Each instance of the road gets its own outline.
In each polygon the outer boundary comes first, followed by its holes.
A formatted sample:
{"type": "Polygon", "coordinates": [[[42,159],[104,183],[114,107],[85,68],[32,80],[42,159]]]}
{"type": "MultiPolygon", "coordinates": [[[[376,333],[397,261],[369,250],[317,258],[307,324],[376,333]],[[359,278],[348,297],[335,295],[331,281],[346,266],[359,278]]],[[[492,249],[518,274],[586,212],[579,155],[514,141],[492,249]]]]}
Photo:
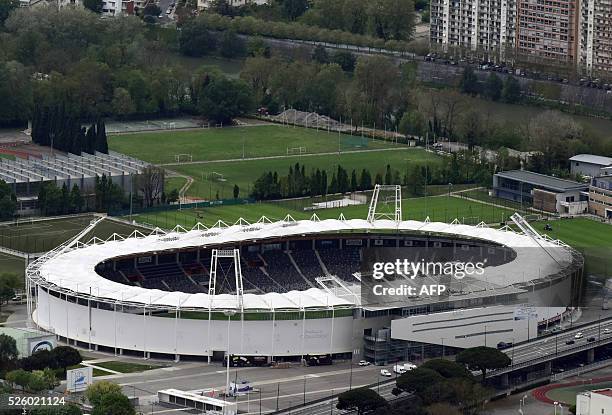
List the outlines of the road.
{"type": "MultiPolygon", "coordinates": [[[[381,367],[375,366],[360,367],[354,364],[352,366],[347,362],[336,362],[333,366],[303,367],[296,365],[288,369],[258,368],[230,368],[230,380],[249,380],[254,388],[254,393],[237,398],[239,409],[246,412],[259,412],[260,404],[262,413],[266,413],[303,404],[305,398],[306,402],[321,399],[346,390],[350,387],[356,388],[390,380],[379,375],[381,367]]],[[[120,384],[127,395],[139,397],[142,413],[164,413],[170,410],[155,404],[157,390],[172,388],[190,391],[213,390],[218,392],[224,389],[226,374],[225,368],[218,363],[209,365],[205,363],[180,363],[175,366],[134,374],[114,375],[103,377],[120,384]]],[[[392,386],[382,385],[380,390],[381,394],[390,396],[392,386]]]]}
{"type": "Polygon", "coordinates": [[[596,338],[594,344],[597,344],[600,337],[606,343],[612,342],[612,320],[608,320],[600,324],[596,323],[580,328],[568,330],[557,334],[519,345],[515,347],[503,350],[513,361],[513,365],[517,365],[537,359],[551,359],[558,354],[565,352],[578,347],[584,346],[589,343],[587,339],[591,337],[596,338]],[[583,337],[580,339],[573,338],[579,332],[583,333],[583,337]],[[575,342],[572,344],[565,344],[570,340],[575,342]],[[607,328],[610,332],[605,332],[607,328]]]}

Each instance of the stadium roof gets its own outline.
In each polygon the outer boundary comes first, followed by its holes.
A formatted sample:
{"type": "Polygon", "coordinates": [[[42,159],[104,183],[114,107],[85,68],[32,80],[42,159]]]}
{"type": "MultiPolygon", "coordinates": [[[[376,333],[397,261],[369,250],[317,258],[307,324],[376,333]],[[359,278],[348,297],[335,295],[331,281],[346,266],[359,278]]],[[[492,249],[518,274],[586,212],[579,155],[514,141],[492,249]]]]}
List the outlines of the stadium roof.
{"type": "Polygon", "coordinates": [[[111,177],[141,172],[149,163],[112,151],[107,154],[97,152],[93,154],[83,153],[79,156],[74,154],[65,154],[46,155],[42,158],[32,157],[28,159],[17,158],[13,160],[0,158],[0,179],[8,183],[21,183],[45,181],[50,181],[60,179],[76,179],[106,175],[111,177]]]}
{"type": "MultiPolygon", "coordinates": [[[[242,220],[230,226],[220,221],[211,229],[199,224],[189,231],[177,226],[174,231],[167,233],[160,231],[147,236],[135,233],[128,239],[113,234],[106,242],[94,239],[87,244],[79,244],[72,248],[64,248],[39,259],[27,268],[28,278],[37,280],[37,284],[48,285],[61,290],[105,299],[110,302],[128,303],[142,306],[164,308],[194,308],[224,310],[238,308],[236,296],[231,294],[210,295],[202,293],[192,294],[181,292],[171,292],[121,284],[104,278],[95,271],[96,265],[108,259],[120,256],[142,254],[192,247],[212,247],[228,243],[247,241],[264,241],[268,239],[330,232],[334,233],[357,231],[373,232],[394,230],[438,234],[485,240],[512,248],[532,248],[519,250],[515,260],[497,267],[488,267],[486,286],[483,290],[523,283],[543,278],[558,271],[570,256],[564,246],[557,241],[520,234],[508,229],[492,229],[485,226],[473,226],[435,222],[377,220],[372,223],[361,219],[344,220],[338,219],[319,220],[313,215],[314,220],[295,221],[288,216],[284,221],[271,222],[265,217],[258,222],[252,224],[242,220]]],[[[356,306],[360,302],[358,293],[345,293],[341,296],[319,288],[312,288],[304,291],[292,291],[284,293],[243,294],[243,306],[245,310],[290,310],[356,306]]]]}
{"type": "Polygon", "coordinates": [[[559,192],[563,192],[573,190],[587,190],[588,185],[573,181],[537,173],[523,170],[513,170],[511,171],[507,171],[496,173],[496,176],[504,178],[518,181],[530,184],[547,189],[559,192]]]}
{"type": "Polygon", "coordinates": [[[586,163],[599,165],[605,167],[612,166],[612,158],[608,157],[588,154],[581,154],[573,156],[569,159],[570,161],[586,163]]]}

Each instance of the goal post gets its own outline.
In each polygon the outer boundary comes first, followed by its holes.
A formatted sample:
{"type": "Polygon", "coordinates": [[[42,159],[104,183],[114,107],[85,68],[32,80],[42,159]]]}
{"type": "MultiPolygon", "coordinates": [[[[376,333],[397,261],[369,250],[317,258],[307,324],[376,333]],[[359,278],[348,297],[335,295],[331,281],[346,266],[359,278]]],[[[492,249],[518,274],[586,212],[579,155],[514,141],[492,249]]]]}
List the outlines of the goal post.
{"type": "Polygon", "coordinates": [[[191,153],[183,153],[181,154],[175,154],[175,161],[178,163],[186,161],[192,162],[193,161],[193,157],[191,153]]]}
{"type": "Polygon", "coordinates": [[[301,146],[297,147],[287,147],[286,152],[287,155],[291,155],[300,154],[300,155],[306,153],[307,149],[306,146],[301,146]]]}

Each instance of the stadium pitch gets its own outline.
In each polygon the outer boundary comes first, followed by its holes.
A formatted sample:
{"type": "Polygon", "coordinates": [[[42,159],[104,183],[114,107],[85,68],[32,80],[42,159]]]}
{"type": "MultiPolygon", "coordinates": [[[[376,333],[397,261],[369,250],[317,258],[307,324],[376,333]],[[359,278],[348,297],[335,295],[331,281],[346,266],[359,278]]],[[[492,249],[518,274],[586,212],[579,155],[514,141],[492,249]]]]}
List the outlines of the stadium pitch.
{"type": "Polygon", "coordinates": [[[297,127],[286,127],[272,124],[258,126],[215,129],[204,129],[185,131],[162,131],[109,136],[108,140],[110,149],[156,164],[176,163],[176,156],[189,154],[194,162],[199,161],[225,160],[275,156],[286,156],[288,148],[305,147],[303,154],[310,154],[357,150],[390,148],[402,146],[388,142],[376,140],[356,140],[353,136],[297,127]]]}

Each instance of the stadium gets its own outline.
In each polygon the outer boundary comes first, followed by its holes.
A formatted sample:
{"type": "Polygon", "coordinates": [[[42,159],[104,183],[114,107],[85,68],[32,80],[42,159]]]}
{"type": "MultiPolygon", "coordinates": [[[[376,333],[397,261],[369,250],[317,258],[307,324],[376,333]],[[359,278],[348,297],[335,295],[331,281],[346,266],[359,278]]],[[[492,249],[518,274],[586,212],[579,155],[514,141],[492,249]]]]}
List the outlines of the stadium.
{"type": "MultiPolygon", "coordinates": [[[[79,241],[100,218],[73,239],[41,257],[27,267],[28,313],[36,324],[67,343],[110,353],[179,359],[185,357],[222,361],[227,354],[243,360],[244,364],[267,363],[271,361],[363,357],[372,358],[372,349],[366,344],[381,331],[392,332],[393,339],[436,344],[445,338],[448,346],[464,347],[480,340],[483,323],[485,343],[511,338],[518,340],[537,334],[538,325],[562,314],[579,292],[583,265],[582,256],[567,245],[538,234],[521,216],[513,215],[514,227],[490,228],[483,223],[473,226],[457,222],[402,221],[400,188],[394,186],[390,213],[378,212],[378,196],[385,186],[376,186],[367,219],[319,219],[315,213],[310,220],[297,221],[288,216],[278,222],[262,217],[256,224],[240,220],[230,226],[220,221],[210,229],[199,223],[190,230],[177,226],[170,232],[156,228],[147,235],[135,230],[128,238],[116,234],[105,240],[79,241]],[[490,261],[482,276],[453,281],[443,297],[371,304],[362,293],[363,257],[368,248],[414,248],[420,257],[441,257],[437,250],[447,248],[457,257],[473,258],[486,253],[490,261]],[[551,305],[551,311],[535,313],[516,310],[519,304],[551,305]],[[405,327],[436,324],[424,331],[405,327]],[[487,332],[486,323],[495,322],[496,330],[487,332]],[[466,323],[457,325],[453,318],[466,323]],[[535,317],[539,324],[529,323],[535,317]]],[[[437,283],[433,275],[420,275],[412,284],[437,283]]],[[[391,285],[405,280],[398,277],[387,282],[391,285]]]]}

